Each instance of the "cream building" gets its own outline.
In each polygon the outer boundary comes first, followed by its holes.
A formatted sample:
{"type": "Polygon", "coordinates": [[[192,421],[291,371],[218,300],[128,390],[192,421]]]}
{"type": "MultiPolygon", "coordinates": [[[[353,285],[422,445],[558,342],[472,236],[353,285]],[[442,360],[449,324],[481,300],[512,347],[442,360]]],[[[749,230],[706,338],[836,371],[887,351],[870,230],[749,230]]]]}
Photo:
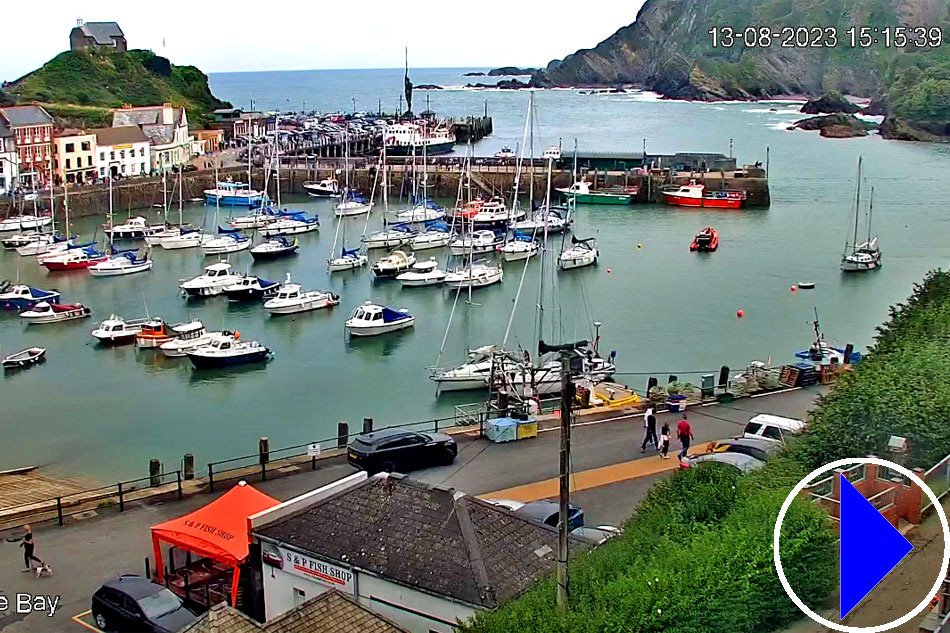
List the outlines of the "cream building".
{"type": "Polygon", "coordinates": [[[60,183],[88,183],[95,182],[98,176],[95,163],[96,157],[96,135],[92,133],[81,132],[76,134],[57,136],[53,137],[53,170],[56,181],[60,183]]]}
{"type": "Polygon", "coordinates": [[[169,170],[190,162],[193,156],[193,140],[189,133],[186,109],[167,104],[159,106],[135,107],[127,106],[114,111],[112,128],[136,126],[150,139],[151,171],[169,170]]]}
{"type": "Polygon", "coordinates": [[[120,127],[106,128],[93,130],[97,141],[97,158],[96,165],[99,178],[131,177],[148,175],[152,172],[150,140],[138,125],[120,127]]]}

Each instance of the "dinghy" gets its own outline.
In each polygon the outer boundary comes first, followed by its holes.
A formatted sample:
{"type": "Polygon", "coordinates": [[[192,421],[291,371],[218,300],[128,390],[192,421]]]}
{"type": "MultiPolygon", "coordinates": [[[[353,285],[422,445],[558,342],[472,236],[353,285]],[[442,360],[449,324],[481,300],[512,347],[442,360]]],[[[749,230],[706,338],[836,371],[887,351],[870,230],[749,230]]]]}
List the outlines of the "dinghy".
{"type": "Polygon", "coordinates": [[[21,369],[35,365],[44,360],[46,352],[46,348],[36,347],[32,347],[3,358],[2,365],[5,370],[21,369]]]}

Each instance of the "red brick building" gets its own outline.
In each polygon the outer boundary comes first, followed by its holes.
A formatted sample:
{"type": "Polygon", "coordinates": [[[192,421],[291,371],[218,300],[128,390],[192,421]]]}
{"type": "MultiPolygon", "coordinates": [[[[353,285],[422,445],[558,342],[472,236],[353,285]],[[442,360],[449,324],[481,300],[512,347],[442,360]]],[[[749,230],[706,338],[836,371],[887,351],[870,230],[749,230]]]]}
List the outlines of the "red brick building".
{"type": "Polygon", "coordinates": [[[19,181],[21,186],[30,187],[40,187],[49,181],[52,157],[53,119],[43,107],[38,105],[27,105],[0,108],[0,116],[13,135],[19,166],[19,181]]]}

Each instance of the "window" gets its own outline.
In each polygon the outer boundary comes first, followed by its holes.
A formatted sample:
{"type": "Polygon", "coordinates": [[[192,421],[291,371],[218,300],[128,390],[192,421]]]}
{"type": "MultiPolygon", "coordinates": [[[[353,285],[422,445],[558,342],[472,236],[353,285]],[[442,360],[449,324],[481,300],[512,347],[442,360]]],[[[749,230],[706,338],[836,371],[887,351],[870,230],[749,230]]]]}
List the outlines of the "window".
{"type": "Polygon", "coordinates": [[[120,150],[120,159],[125,159],[125,150],[120,150]]]}
{"type": "Polygon", "coordinates": [[[65,158],[65,167],[66,169],[70,169],[71,167],[71,160],[67,158],[66,160],[65,158]]]}
{"type": "Polygon", "coordinates": [[[780,440],[782,439],[782,434],[779,428],[770,426],[766,426],[762,434],[765,438],[780,440]]]}
{"type": "Polygon", "coordinates": [[[114,160],[115,158],[115,151],[110,151],[110,160],[114,160]]]}
{"type": "Polygon", "coordinates": [[[105,152],[100,152],[99,157],[100,161],[105,161],[105,152]]]}
{"type": "Polygon", "coordinates": [[[91,146],[89,141],[85,141],[81,142],[81,147],[82,151],[86,151],[86,152],[90,151],[91,147],[91,146]]]}
{"type": "Polygon", "coordinates": [[[306,593],[304,590],[294,586],[293,591],[293,599],[295,607],[301,604],[306,601],[306,593]]]}
{"type": "Polygon", "coordinates": [[[141,147],[139,152],[139,156],[144,157],[145,153],[145,148],[143,147],[141,147]]]}
{"type": "Polygon", "coordinates": [[[105,175],[105,169],[104,167],[100,167],[99,169],[99,173],[100,177],[104,177],[105,175]]]}
{"type": "Polygon", "coordinates": [[[146,167],[144,162],[140,164],[140,172],[144,173],[146,171],[146,167]]]}
{"type": "Polygon", "coordinates": [[[127,172],[127,165],[123,163],[121,167],[122,174],[125,175],[127,172]]]}
{"type": "Polygon", "coordinates": [[[74,143],[67,143],[66,142],[64,151],[67,153],[73,153],[75,150],[74,143]]]}

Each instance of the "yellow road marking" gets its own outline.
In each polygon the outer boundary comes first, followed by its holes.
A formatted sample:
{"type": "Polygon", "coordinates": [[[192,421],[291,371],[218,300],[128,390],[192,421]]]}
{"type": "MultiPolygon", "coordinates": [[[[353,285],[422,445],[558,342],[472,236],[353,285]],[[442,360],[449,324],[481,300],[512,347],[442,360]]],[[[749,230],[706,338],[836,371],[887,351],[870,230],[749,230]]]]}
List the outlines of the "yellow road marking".
{"type": "MultiPolygon", "coordinates": [[[[677,469],[679,464],[674,453],[666,460],[658,456],[642,458],[608,466],[572,473],[570,491],[580,491],[677,469]]],[[[559,494],[559,482],[557,477],[480,495],[479,498],[507,499],[516,501],[527,502],[555,497],[559,494]]]]}
{"type": "Polygon", "coordinates": [[[81,619],[91,614],[91,610],[88,610],[81,613],[74,615],[71,619],[78,624],[93,632],[98,633],[103,633],[100,629],[86,622],[81,619]]]}

